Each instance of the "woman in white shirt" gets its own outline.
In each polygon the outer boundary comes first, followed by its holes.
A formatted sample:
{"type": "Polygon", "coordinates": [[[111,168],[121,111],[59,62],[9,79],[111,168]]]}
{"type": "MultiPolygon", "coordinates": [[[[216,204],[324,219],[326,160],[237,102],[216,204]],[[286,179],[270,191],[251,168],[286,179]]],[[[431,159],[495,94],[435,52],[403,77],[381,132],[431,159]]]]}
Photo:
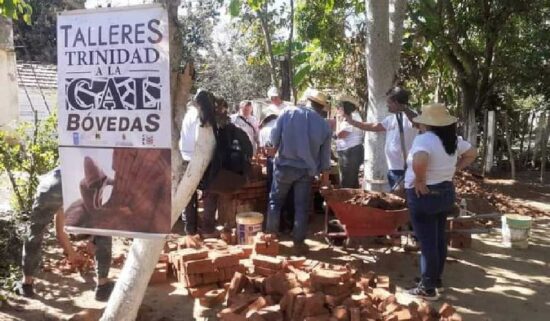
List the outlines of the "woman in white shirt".
{"type": "Polygon", "coordinates": [[[477,154],[476,149],[456,134],[456,117],[451,116],[443,104],[435,103],[422,107],[422,114],[412,120],[419,126],[421,134],[416,137],[407,158],[407,169],[405,175],[405,186],[411,221],[417,238],[420,243],[421,253],[420,267],[421,273],[421,279],[417,286],[409,291],[410,294],[429,300],[436,300],[442,288],[442,283],[441,279],[447,254],[446,230],[446,219],[455,201],[455,189],[452,181],[456,170],[461,170],[468,166],[474,161],[477,154]]]}
{"type": "Polygon", "coordinates": [[[338,154],[338,158],[340,175],[340,185],[344,188],[359,188],[359,169],[363,161],[364,157],[363,140],[364,134],[362,130],[349,124],[345,117],[350,118],[357,122],[362,122],[361,117],[357,111],[359,104],[353,97],[343,95],[337,98],[338,106],[338,118],[341,120],[337,123],[335,136],[336,142],[336,149],[338,154]]]}

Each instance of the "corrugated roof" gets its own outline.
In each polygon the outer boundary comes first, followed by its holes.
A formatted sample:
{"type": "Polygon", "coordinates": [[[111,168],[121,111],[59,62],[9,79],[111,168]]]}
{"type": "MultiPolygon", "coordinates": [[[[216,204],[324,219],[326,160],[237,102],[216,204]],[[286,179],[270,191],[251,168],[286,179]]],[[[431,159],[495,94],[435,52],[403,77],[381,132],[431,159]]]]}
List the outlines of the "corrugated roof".
{"type": "Polygon", "coordinates": [[[17,62],[18,79],[18,83],[21,88],[22,86],[29,87],[40,87],[44,89],[49,88],[57,88],[57,66],[52,64],[46,64],[23,62],[17,62]]]}

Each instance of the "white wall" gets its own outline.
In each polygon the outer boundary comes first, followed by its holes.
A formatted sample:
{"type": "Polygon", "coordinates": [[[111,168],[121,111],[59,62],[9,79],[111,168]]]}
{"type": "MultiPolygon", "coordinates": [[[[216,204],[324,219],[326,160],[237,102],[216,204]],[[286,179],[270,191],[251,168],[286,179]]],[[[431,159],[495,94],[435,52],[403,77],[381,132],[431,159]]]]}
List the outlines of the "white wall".
{"type": "Polygon", "coordinates": [[[0,17],[0,95],[1,99],[0,106],[0,129],[4,129],[8,127],[14,126],[18,119],[19,112],[18,97],[18,93],[15,52],[13,46],[13,36],[11,20],[0,17]]]}

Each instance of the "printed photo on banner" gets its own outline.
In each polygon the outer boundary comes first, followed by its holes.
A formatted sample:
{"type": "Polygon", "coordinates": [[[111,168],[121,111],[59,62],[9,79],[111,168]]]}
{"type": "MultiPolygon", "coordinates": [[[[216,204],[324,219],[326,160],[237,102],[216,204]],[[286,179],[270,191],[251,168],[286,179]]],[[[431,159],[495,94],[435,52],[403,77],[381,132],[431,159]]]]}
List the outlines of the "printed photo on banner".
{"type": "Polygon", "coordinates": [[[61,147],[60,154],[62,164],[72,164],[62,173],[65,216],[65,222],[69,231],[104,230],[111,230],[118,231],[121,236],[127,232],[166,234],[170,232],[171,190],[171,155],[168,149],[105,148],[83,148],[61,147]]]}
{"type": "Polygon", "coordinates": [[[62,12],[58,17],[57,27],[58,55],[58,125],[66,230],[71,233],[78,233],[135,237],[161,237],[171,231],[171,120],[168,44],[169,40],[167,12],[160,4],[62,12]]]}

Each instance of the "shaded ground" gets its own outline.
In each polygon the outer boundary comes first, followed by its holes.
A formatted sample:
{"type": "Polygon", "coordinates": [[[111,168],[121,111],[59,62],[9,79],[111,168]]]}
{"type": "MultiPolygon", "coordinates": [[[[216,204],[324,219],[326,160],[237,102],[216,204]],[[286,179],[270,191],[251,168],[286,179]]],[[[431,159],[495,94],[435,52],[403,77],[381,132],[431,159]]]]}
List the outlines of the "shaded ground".
{"type": "MultiPolygon", "coordinates": [[[[499,229],[490,234],[475,236],[471,249],[450,251],[444,279],[447,288],[441,301],[447,301],[457,306],[465,321],[548,321],[550,314],[550,217],[536,217],[532,231],[530,246],[525,250],[502,248],[499,229]]],[[[84,308],[100,308],[104,305],[93,300],[93,272],[83,277],[75,273],[69,276],[41,273],[38,279],[38,295],[32,300],[9,297],[8,306],[0,307],[0,320],[62,320],[84,308]]],[[[418,253],[408,253],[396,248],[388,252],[381,251],[347,250],[329,248],[317,239],[312,239],[307,242],[313,247],[310,257],[324,261],[340,263],[348,262],[362,269],[370,270],[389,275],[398,288],[398,298],[405,302],[411,299],[400,293],[401,289],[410,285],[414,276],[418,274],[418,253]]],[[[212,311],[204,311],[186,295],[186,290],[178,283],[150,286],[145,296],[141,317],[141,321],[177,321],[190,320],[192,315],[197,318],[202,314],[207,317],[213,315],[212,311]]],[[[550,186],[533,183],[530,176],[519,182],[512,182],[508,180],[490,180],[485,183],[514,198],[520,204],[528,204],[543,212],[550,213],[550,186]]],[[[61,256],[60,250],[54,247],[55,241],[49,239],[45,258],[55,259],[61,256]]],[[[116,239],[114,256],[126,250],[128,246],[116,239]]],[[[321,230],[322,216],[316,216],[312,231],[321,230]]],[[[111,274],[115,279],[120,270],[114,267],[111,274]]]]}

